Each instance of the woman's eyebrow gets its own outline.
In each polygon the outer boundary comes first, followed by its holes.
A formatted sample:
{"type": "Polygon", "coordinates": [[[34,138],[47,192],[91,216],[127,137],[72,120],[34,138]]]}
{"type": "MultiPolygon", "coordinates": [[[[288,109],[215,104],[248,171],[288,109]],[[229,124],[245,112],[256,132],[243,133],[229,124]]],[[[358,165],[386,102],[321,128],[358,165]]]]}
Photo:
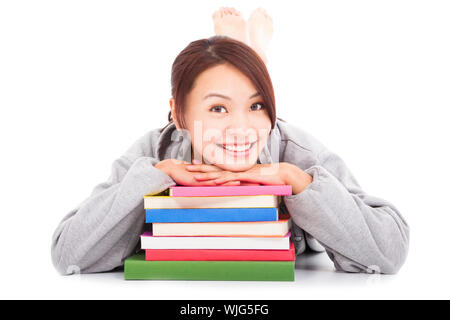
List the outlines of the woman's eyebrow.
{"type": "MultiPolygon", "coordinates": [[[[224,99],[231,100],[231,98],[227,96],[221,94],[215,93],[210,93],[206,95],[203,100],[204,100],[211,97],[219,97],[224,99]]],[[[260,96],[260,94],[261,93],[257,92],[255,93],[248,98],[251,99],[255,97],[260,96]]]]}

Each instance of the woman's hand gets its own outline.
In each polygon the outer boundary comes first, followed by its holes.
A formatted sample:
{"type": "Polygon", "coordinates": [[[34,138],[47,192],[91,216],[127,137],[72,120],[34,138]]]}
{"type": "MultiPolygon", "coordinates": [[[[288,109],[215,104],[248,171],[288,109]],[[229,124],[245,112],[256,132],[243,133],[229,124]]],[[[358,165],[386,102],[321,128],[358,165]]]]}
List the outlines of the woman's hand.
{"type": "MultiPolygon", "coordinates": [[[[170,176],[177,184],[182,185],[189,185],[193,186],[206,185],[217,185],[214,181],[209,180],[209,181],[204,180],[200,181],[194,178],[196,172],[192,172],[187,170],[187,166],[191,165],[190,163],[185,161],[174,159],[165,159],[156,164],[155,167],[170,176]]],[[[222,171],[223,170],[215,166],[209,165],[203,165],[202,170],[206,170],[204,172],[222,171]]],[[[240,181],[234,181],[230,180],[222,185],[240,185],[240,181]]]]}
{"type": "Polygon", "coordinates": [[[195,171],[200,171],[200,173],[195,174],[194,178],[199,181],[213,181],[217,184],[223,184],[229,181],[244,181],[255,184],[281,185],[285,184],[284,177],[284,173],[281,173],[283,167],[269,164],[255,164],[253,167],[246,171],[235,172],[222,170],[221,171],[211,170],[210,166],[206,165],[189,165],[186,170],[195,171]]]}
{"type": "Polygon", "coordinates": [[[297,194],[303,191],[308,185],[312,183],[312,177],[296,166],[286,162],[270,164],[255,164],[253,167],[246,171],[237,172],[225,171],[209,171],[207,165],[189,165],[186,170],[193,171],[202,171],[202,173],[195,174],[194,177],[197,181],[211,181],[217,184],[224,184],[231,181],[243,181],[254,184],[279,185],[291,185],[292,187],[293,194],[297,194]]]}

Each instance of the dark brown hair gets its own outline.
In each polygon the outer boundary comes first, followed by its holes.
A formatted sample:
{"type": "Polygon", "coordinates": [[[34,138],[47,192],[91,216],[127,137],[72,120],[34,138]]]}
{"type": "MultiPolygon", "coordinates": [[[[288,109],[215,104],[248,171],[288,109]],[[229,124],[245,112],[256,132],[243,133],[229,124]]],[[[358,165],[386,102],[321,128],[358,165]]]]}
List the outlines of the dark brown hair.
{"type": "MultiPolygon", "coordinates": [[[[196,78],[204,71],[219,64],[228,63],[235,67],[248,77],[260,94],[269,116],[271,120],[271,129],[273,129],[276,121],[276,111],[274,91],[270,76],[264,62],[256,52],[249,46],[244,43],[226,36],[219,36],[217,35],[209,38],[197,40],[192,42],[178,54],[172,66],[171,83],[171,92],[172,96],[175,100],[175,106],[176,114],[180,115],[178,120],[182,128],[185,128],[184,118],[186,97],[192,88],[196,78]]],[[[167,118],[169,122],[161,131],[165,129],[173,120],[170,110],[167,118]]]]}

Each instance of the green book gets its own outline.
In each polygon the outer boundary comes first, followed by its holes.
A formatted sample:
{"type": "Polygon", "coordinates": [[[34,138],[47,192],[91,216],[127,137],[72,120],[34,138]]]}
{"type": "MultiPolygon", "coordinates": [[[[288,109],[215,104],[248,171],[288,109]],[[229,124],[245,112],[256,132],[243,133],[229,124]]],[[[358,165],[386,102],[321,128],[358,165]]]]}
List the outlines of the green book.
{"type": "Polygon", "coordinates": [[[138,253],[125,260],[124,271],[125,280],[195,280],[244,281],[294,281],[294,267],[295,261],[145,261],[145,253],[138,253]]]}

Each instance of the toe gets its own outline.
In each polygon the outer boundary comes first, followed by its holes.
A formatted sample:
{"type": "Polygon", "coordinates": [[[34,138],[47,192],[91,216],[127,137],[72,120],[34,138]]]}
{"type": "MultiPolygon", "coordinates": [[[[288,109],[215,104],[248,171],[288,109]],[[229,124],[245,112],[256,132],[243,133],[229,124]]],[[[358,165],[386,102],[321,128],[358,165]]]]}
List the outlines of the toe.
{"type": "Polygon", "coordinates": [[[263,16],[267,18],[268,16],[268,15],[265,9],[264,8],[260,8],[260,12],[261,12],[263,16]]]}
{"type": "Polygon", "coordinates": [[[261,7],[260,7],[254,11],[260,14],[265,18],[271,21],[272,23],[272,19],[268,13],[267,10],[261,7]]]}
{"type": "Polygon", "coordinates": [[[225,9],[226,8],[222,7],[220,9],[220,16],[222,19],[225,15],[226,14],[225,9]]]}
{"type": "Polygon", "coordinates": [[[231,13],[237,16],[239,15],[238,11],[234,8],[232,7],[228,8],[230,9],[231,13]]]}
{"type": "Polygon", "coordinates": [[[259,8],[255,9],[251,14],[250,17],[256,17],[261,14],[261,8],[259,8]]]}

